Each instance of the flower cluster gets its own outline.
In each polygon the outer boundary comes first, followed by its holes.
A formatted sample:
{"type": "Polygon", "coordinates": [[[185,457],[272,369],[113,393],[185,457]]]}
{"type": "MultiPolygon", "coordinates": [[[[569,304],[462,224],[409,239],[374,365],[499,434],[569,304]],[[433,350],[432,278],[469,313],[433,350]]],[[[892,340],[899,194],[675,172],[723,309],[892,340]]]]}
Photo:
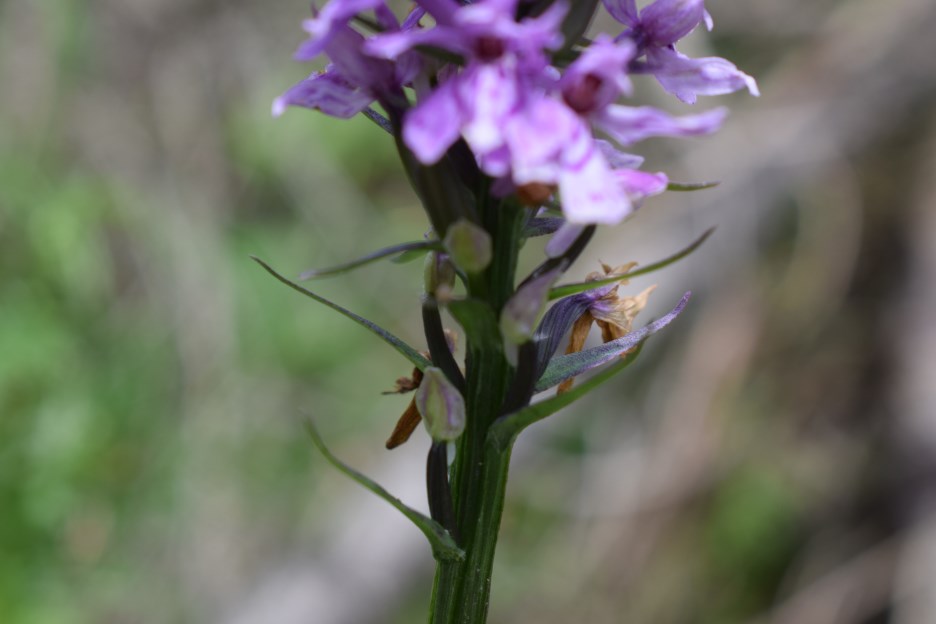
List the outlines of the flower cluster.
{"type": "Polygon", "coordinates": [[[598,224],[618,224],[647,198],[670,188],[688,190],[708,185],[675,185],[664,173],[640,170],[644,159],[629,152],[632,145],[654,136],[691,137],[717,131],[726,114],[721,108],[681,117],[653,107],[623,104],[633,92],[631,75],[652,75],[665,90],[690,105],[700,97],[745,89],[757,95],[756,82],[723,58],[690,58],[676,50],[676,43],[700,25],[713,26],[701,0],[656,0],[639,10],[635,0],[603,0],[604,9],[622,25],[618,33],[584,36],[600,4],[596,0],[418,0],[401,20],[383,0],[331,0],[304,23],[309,37],[296,52],[299,60],[328,59],[327,65],[284,93],[272,106],[276,116],[290,106],[312,108],[342,119],[362,113],[392,134],[407,175],[433,227],[422,240],[398,244],[331,268],[307,271],[301,280],[339,274],[387,257],[425,256],[422,326],[428,350],[422,353],[382,327],[285,278],[260,261],[278,280],[368,329],[411,362],[414,373],[397,381],[394,393],[416,392],[385,446],[400,446],[423,421],[432,441],[425,466],[430,518],[407,507],[367,477],[335,460],[311,427],[314,442],[334,465],[403,512],[426,536],[439,563],[431,609],[432,624],[484,624],[495,548],[512,443],[525,428],[567,406],[634,361],[647,338],[668,326],[687,306],[688,292],[670,312],[635,330],[634,319],[647,303],[652,287],[634,296],[618,295],[619,285],[680,260],[701,245],[711,230],[681,252],[644,267],[604,265],[584,282],[556,284],[590,242],[598,224]],[[519,254],[527,238],[551,234],[543,261],[518,280],[519,254]],[[455,342],[443,325],[443,309],[465,334],[465,358],[459,363],[454,354],[455,342]],[[594,324],[601,330],[602,343],[586,348],[586,339],[594,324]],[[554,388],[557,394],[533,403],[535,395],[554,388]],[[557,355],[567,335],[568,348],[557,355]]]}
{"type": "Polygon", "coordinates": [[[617,100],[632,93],[629,74],[650,73],[677,98],[693,104],[699,95],[723,94],[744,88],[757,95],[755,81],[722,58],[691,59],[677,51],[674,44],[704,22],[711,29],[711,19],[700,0],[657,0],[639,12],[634,0],[603,0],[608,13],[622,24],[624,31],[615,37],[600,35],[591,42],[568,28],[580,7],[559,0],[552,2],[513,0],[419,0],[401,23],[382,0],[332,0],[303,25],[309,36],[296,53],[298,60],[311,60],[325,53],[331,64],[293,87],[274,102],[274,114],[281,114],[288,105],[312,108],[337,117],[351,117],[377,102],[401,115],[403,142],[421,164],[436,164],[459,140],[468,145],[481,171],[495,181],[493,188],[501,195],[515,194],[527,203],[543,204],[555,192],[567,222],[547,250],[554,256],[564,251],[585,224],[616,224],[629,215],[644,198],[664,191],[668,181],[664,174],[639,171],[641,157],[621,151],[646,138],[660,136],[684,137],[711,133],[719,127],[726,113],[721,109],[679,117],[654,108],[620,105],[617,100]],[[610,141],[598,139],[595,131],[603,133],[610,141]]]}

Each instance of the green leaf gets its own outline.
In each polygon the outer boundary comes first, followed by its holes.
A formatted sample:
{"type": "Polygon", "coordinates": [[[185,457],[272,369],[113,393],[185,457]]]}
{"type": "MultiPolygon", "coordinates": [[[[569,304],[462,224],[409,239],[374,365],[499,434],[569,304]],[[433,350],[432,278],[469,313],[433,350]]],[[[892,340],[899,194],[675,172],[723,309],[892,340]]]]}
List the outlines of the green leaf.
{"type": "Polygon", "coordinates": [[[718,186],[721,183],[717,181],[709,181],[711,182],[689,183],[685,183],[669,182],[667,186],[667,191],[685,192],[689,192],[708,189],[718,186]]]}
{"type": "Polygon", "coordinates": [[[361,15],[357,15],[352,18],[352,21],[356,22],[371,32],[375,33],[379,33],[384,32],[384,28],[374,20],[361,15]]]}
{"type": "Polygon", "coordinates": [[[372,108],[366,108],[361,113],[363,115],[389,134],[393,135],[393,129],[392,124],[389,119],[388,119],[372,108]]]}
{"type": "Polygon", "coordinates": [[[651,273],[664,268],[690,255],[704,243],[714,231],[714,227],[707,230],[697,239],[687,247],[673,255],[644,267],[636,269],[624,274],[603,279],[563,285],[553,288],[549,294],[549,301],[562,298],[635,277],[651,273]]]}
{"type": "Polygon", "coordinates": [[[420,249],[418,250],[406,251],[391,259],[391,262],[395,264],[405,264],[423,258],[431,249],[420,249]]]}
{"type": "Polygon", "coordinates": [[[598,0],[580,0],[572,4],[563,21],[561,28],[565,43],[561,51],[568,51],[576,44],[585,33],[595,14],[598,2],[598,0]]]}
{"type": "Polygon", "coordinates": [[[409,507],[371,479],[342,462],[329,451],[311,419],[306,421],[307,430],[314,444],[332,466],[396,508],[423,532],[430,543],[435,558],[441,560],[454,560],[459,561],[464,559],[465,553],[459,548],[450,534],[440,524],[421,513],[409,507]]]}
{"type": "Polygon", "coordinates": [[[625,357],[586,380],[578,383],[570,390],[526,407],[504,417],[493,424],[488,432],[489,439],[502,449],[508,448],[516,436],[529,425],[544,419],[579,399],[616,375],[636,360],[643,346],[641,344],[625,357]]]}
{"type": "Polygon", "coordinates": [[[261,259],[255,256],[249,256],[278,280],[300,293],[331,308],[369,330],[395,349],[418,368],[422,370],[431,365],[429,361],[413,348],[391,333],[372,322],[326,299],[291,281],[277,272],[261,259]]]}
{"type": "Polygon", "coordinates": [[[558,217],[537,217],[530,220],[523,229],[522,235],[527,238],[543,236],[555,233],[566,221],[562,218],[558,217]]]}
{"type": "Polygon", "coordinates": [[[346,263],[322,269],[311,269],[304,272],[298,277],[300,281],[337,275],[374,262],[393,255],[410,252],[418,252],[423,253],[433,250],[441,250],[443,246],[437,241],[414,241],[391,246],[346,263]]]}
{"type": "Polygon", "coordinates": [[[449,311],[465,332],[470,343],[486,351],[501,352],[503,343],[497,319],[492,309],[484,302],[478,299],[468,298],[450,301],[446,305],[449,311]]]}

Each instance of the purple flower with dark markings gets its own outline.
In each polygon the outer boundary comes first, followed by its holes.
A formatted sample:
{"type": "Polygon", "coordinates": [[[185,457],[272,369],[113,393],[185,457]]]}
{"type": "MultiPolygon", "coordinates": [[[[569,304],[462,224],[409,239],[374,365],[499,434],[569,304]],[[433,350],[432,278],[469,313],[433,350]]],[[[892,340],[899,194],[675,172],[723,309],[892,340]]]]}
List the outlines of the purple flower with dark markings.
{"type": "Polygon", "coordinates": [[[638,57],[645,56],[645,62],[634,67],[654,75],[665,89],[687,103],[695,103],[698,95],[717,95],[729,93],[745,88],[753,95],[759,95],[756,81],[727,60],[717,57],[693,59],[676,51],[675,43],[691,32],[702,22],[711,30],[713,23],[711,17],[705,9],[703,0],[658,0],[638,12],[635,0],[602,0],[610,15],[629,28],[618,38],[630,40],[636,45],[638,57]]]}
{"type": "Polygon", "coordinates": [[[330,3],[312,18],[304,22],[304,28],[310,35],[309,39],[301,44],[295,55],[298,60],[313,60],[324,52],[332,61],[323,72],[315,72],[295,85],[274,101],[273,116],[280,116],[289,105],[319,110],[328,115],[340,118],[349,118],[362,111],[380,97],[394,97],[402,86],[410,83],[420,71],[422,60],[416,52],[404,54],[394,63],[372,57],[363,53],[364,37],[348,26],[348,21],[362,10],[373,9],[379,26],[389,32],[406,32],[416,28],[425,11],[417,7],[401,25],[382,0],[346,0],[330,3]]]}
{"type": "MultiPolygon", "coordinates": [[[[718,109],[694,116],[676,117],[650,107],[635,108],[614,103],[620,95],[629,93],[631,87],[625,69],[635,53],[635,47],[631,42],[615,43],[605,36],[599,36],[566,70],[559,84],[560,93],[566,109],[577,116],[580,120],[605,132],[621,146],[627,146],[653,136],[693,136],[707,134],[719,129],[726,111],[718,109]]],[[[605,174],[611,167],[595,140],[587,148],[589,161],[582,159],[583,168],[593,184],[615,187],[610,206],[600,206],[584,197],[578,202],[580,191],[572,188],[573,184],[582,186],[582,176],[566,171],[565,175],[573,177],[565,186],[572,191],[573,203],[566,207],[565,213],[571,223],[617,223],[633,211],[634,206],[631,198],[639,199],[662,191],[647,178],[628,174],[625,169],[612,176],[605,174]],[[625,183],[624,189],[613,183],[608,184],[608,177],[615,177],[625,183]],[[604,180],[598,180],[599,169],[604,180]]],[[[560,182],[560,192],[565,201],[568,193],[560,182]]],[[[565,150],[575,154],[574,147],[565,150]]],[[[568,137],[569,145],[576,146],[568,137]]]]}
{"type": "Polygon", "coordinates": [[[403,111],[402,140],[422,164],[436,164],[459,138],[465,139],[482,171],[495,180],[498,193],[517,193],[524,201],[541,202],[557,189],[566,222],[546,248],[549,256],[563,253],[586,224],[619,224],[644,198],[665,191],[666,175],[638,171],[639,159],[617,150],[656,135],[682,137],[709,134],[719,127],[726,113],[720,108],[698,115],[676,117],[652,107],[628,107],[615,102],[632,91],[628,73],[636,67],[654,72],[662,84],[687,102],[699,95],[734,91],[743,75],[724,59],[690,59],[676,52],[673,43],[708,18],[701,0],[658,0],[638,13],[634,0],[603,0],[612,14],[630,28],[616,40],[600,34],[562,71],[553,66],[550,55],[564,42],[559,30],[568,6],[560,0],[536,17],[517,19],[519,0],[483,0],[465,5],[452,0],[422,0],[401,25],[382,0],[333,0],[303,24],[310,36],[295,56],[305,61],[325,52],[333,63],[290,89],[274,103],[274,115],[291,105],[318,109],[332,116],[347,118],[367,108],[376,99],[386,102],[395,98],[403,111]],[[359,13],[372,11],[380,31],[366,38],[350,26],[359,13]],[[418,98],[413,107],[402,100],[402,86],[412,86],[418,98]],[[456,55],[458,61],[446,63],[427,49],[456,55]],[[436,22],[434,27],[421,28],[418,20],[428,13],[436,22]],[[595,139],[594,130],[602,131],[615,145],[595,139]]]}
{"type": "Polygon", "coordinates": [[[623,147],[653,136],[690,136],[711,133],[720,126],[725,114],[722,109],[680,119],[650,107],[637,108],[614,104],[618,97],[632,89],[626,72],[636,48],[631,42],[615,43],[608,37],[599,36],[566,70],[554,86],[558,97],[545,96],[529,100],[521,115],[512,116],[505,127],[512,161],[513,181],[519,186],[535,183],[557,185],[567,223],[556,234],[547,246],[547,254],[554,257],[562,254],[576,238],[585,224],[616,224],[628,216],[645,197],[662,192],[666,186],[666,177],[661,174],[646,174],[621,164],[613,165],[607,155],[615,156],[615,148],[598,143],[593,135],[592,126],[602,130],[623,147]]]}
{"type": "Polygon", "coordinates": [[[491,0],[460,6],[451,1],[421,2],[438,23],[436,28],[404,31],[375,36],[365,46],[366,52],[382,58],[396,59],[417,46],[429,46],[455,53],[465,60],[462,70],[444,72],[437,87],[430,91],[421,88],[419,103],[404,118],[403,139],[419,160],[427,165],[437,162],[460,136],[469,144],[484,172],[498,178],[509,173],[510,159],[505,150],[504,131],[509,120],[522,108],[524,99],[542,78],[550,62],[544,51],[556,48],[563,42],[558,30],[565,8],[559,2],[537,18],[515,21],[517,0],[491,0]]]}

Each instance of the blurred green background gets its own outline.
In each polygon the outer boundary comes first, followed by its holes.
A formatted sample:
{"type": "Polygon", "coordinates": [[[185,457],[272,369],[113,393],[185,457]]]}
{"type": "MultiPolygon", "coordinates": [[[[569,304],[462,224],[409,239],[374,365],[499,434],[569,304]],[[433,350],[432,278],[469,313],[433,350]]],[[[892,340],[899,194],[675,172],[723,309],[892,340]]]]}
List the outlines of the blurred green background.
{"type": "MultiPolygon", "coordinates": [[[[304,110],[270,119],[271,99],[310,70],[290,60],[308,4],[197,0],[0,0],[0,623],[13,624],[193,622],[351,624],[424,621],[433,564],[420,535],[391,509],[328,469],[301,431],[301,416],[313,414],[337,454],[421,508],[425,435],[388,454],[382,445],[408,398],[380,396],[409,368],[397,355],[352,324],[279,285],[247,258],[255,253],[290,275],[421,235],[426,226],[385,135],[363,118],[341,123],[304,110]]],[[[605,231],[573,271],[583,276],[604,261],[656,261],[716,224],[718,234],[691,260],[633,286],[660,283],[647,319],[691,288],[697,296],[677,325],[649,343],[641,362],[614,384],[528,432],[517,447],[496,571],[491,622],[679,623],[936,623],[936,302],[936,7],[931,0],[752,0],[742,3],[711,0],[717,30],[693,35],[686,51],[723,54],[760,80],[763,97],[710,98],[702,106],[729,105],[734,112],[722,134],[701,141],[648,143],[643,154],[677,180],[723,180],[715,191],[659,197],[621,227],[605,231]]],[[[376,265],[315,288],[419,346],[420,263],[376,265]]],[[[645,81],[647,100],[682,111],[645,81]]]]}

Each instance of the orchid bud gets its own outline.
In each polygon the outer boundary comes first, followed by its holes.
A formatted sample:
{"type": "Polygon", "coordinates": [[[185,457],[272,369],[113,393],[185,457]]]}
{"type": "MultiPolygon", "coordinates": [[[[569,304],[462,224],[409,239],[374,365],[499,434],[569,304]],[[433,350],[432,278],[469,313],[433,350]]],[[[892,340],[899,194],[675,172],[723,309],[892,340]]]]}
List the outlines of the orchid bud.
{"type": "Polygon", "coordinates": [[[438,290],[449,290],[455,285],[455,270],[447,254],[435,252],[431,252],[426,255],[424,267],[424,287],[427,294],[434,296],[438,290]]]}
{"type": "Polygon", "coordinates": [[[467,273],[477,273],[484,270],[490,263],[492,258],[492,245],[491,238],[488,232],[467,220],[461,219],[449,227],[445,236],[444,245],[456,266],[467,273]]]}
{"type": "Polygon", "coordinates": [[[457,389],[448,379],[440,368],[434,367],[427,367],[424,371],[424,376],[415,396],[415,401],[417,408],[423,419],[430,435],[434,441],[451,441],[457,439],[465,429],[465,404],[463,398],[457,389]]]}
{"type": "Polygon", "coordinates": [[[560,275],[564,267],[560,266],[533,279],[519,289],[506,303],[500,316],[500,327],[503,335],[508,343],[522,344],[532,339],[536,325],[545,309],[550,288],[560,275]]]}

